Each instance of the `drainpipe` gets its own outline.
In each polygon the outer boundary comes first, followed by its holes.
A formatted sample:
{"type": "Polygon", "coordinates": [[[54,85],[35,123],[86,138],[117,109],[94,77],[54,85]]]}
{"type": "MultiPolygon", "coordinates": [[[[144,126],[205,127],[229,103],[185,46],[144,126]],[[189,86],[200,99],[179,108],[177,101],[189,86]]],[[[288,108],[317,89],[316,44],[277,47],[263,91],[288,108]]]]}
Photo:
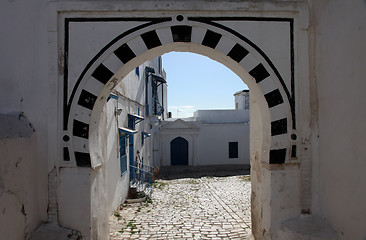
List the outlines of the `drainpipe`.
{"type": "Polygon", "coordinates": [[[161,84],[162,88],[162,103],[163,111],[164,109],[163,113],[162,114],[162,118],[164,121],[164,113],[165,109],[164,108],[164,84],[161,84]]]}
{"type": "Polygon", "coordinates": [[[155,72],[154,68],[153,68],[146,66],[145,69],[145,98],[146,112],[146,116],[150,115],[149,114],[149,110],[148,93],[148,80],[151,73],[155,73],[155,72]]]}

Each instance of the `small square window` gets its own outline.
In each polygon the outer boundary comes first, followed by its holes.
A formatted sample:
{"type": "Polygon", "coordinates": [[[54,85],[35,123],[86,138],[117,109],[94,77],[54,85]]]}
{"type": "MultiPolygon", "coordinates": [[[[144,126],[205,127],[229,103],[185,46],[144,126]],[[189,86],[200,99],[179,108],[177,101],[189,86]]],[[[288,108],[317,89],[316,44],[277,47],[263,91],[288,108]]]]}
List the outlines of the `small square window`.
{"type": "Polygon", "coordinates": [[[229,158],[238,158],[238,142],[229,142],[229,158]]]}

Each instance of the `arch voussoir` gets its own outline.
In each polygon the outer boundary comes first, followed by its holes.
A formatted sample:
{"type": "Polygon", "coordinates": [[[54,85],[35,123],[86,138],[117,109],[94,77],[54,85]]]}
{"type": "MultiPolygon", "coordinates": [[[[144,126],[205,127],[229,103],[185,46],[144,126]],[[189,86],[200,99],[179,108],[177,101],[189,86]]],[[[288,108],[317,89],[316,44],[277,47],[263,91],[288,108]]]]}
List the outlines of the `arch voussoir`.
{"type": "Polygon", "coordinates": [[[89,77],[85,76],[84,84],[80,84],[78,94],[71,106],[73,113],[69,117],[70,119],[69,124],[73,137],[73,149],[67,149],[73,152],[71,159],[75,159],[77,167],[87,167],[91,166],[89,148],[80,148],[89,138],[89,130],[90,116],[85,115],[85,112],[92,111],[100,92],[121,67],[129,62],[133,59],[147,51],[168,44],[180,42],[198,44],[202,46],[211,48],[223,54],[236,62],[245,69],[262,90],[272,116],[271,123],[271,132],[272,142],[269,157],[269,164],[281,164],[287,162],[289,150],[293,145],[286,136],[292,132],[288,129],[292,122],[288,98],[281,87],[272,71],[268,68],[268,64],[253,53],[253,49],[246,46],[240,38],[235,42],[236,37],[228,33],[226,35],[212,27],[206,27],[194,25],[187,21],[182,25],[160,26],[157,24],[154,28],[146,30],[124,42],[122,41],[111,45],[112,52],[101,62],[95,66],[91,66],[92,73],[89,77]],[[82,119],[78,119],[79,115],[83,115],[82,119]],[[278,144],[272,144],[278,142],[278,144]]]}

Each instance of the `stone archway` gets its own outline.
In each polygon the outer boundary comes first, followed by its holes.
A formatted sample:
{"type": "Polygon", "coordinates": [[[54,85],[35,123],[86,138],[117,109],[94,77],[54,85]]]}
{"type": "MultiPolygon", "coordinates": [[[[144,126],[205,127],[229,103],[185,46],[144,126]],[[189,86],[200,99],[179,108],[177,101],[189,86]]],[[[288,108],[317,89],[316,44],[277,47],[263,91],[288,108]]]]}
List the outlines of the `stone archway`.
{"type": "MultiPolygon", "coordinates": [[[[239,75],[250,88],[252,95],[251,105],[255,106],[251,114],[251,154],[253,189],[252,199],[253,205],[253,233],[264,238],[275,237],[280,222],[300,212],[298,145],[295,93],[297,88],[295,76],[294,22],[294,17],[222,17],[221,13],[214,17],[198,17],[194,14],[177,14],[165,17],[137,17],[125,18],[103,17],[64,17],[65,36],[64,63],[67,72],[68,41],[69,27],[71,23],[90,22],[106,22],[119,21],[126,22],[126,27],[123,32],[108,42],[85,66],[77,80],[72,84],[68,95],[64,93],[62,101],[63,109],[62,113],[63,119],[61,134],[62,155],[60,165],[80,169],[97,169],[91,175],[96,174],[102,163],[98,150],[99,141],[98,136],[99,115],[106,98],[119,81],[129,72],[144,61],[171,51],[184,51],[202,54],[220,62],[239,75]],[[289,73],[285,80],[277,66],[263,49],[236,28],[234,24],[246,21],[285,23],[289,41],[288,50],[285,54],[289,60],[286,66],[289,73]],[[289,177],[296,180],[289,182],[289,177]],[[286,210],[280,212],[279,207],[286,210]],[[286,189],[285,193],[278,194],[286,189]]],[[[89,212],[92,231],[98,217],[89,212]]],[[[91,183],[90,195],[94,191],[91,183]]],[[[93,202],[89,202],[89,206],[93,206],[93,202]]],[[[95,237],[98,233],[90,233],[95,237]]]]}
{"type": "MultiPolygon", "coordinates": [[[[196,18],[179,15],[175,18],[146,19],[147,23],[143,24],[137,28],[126,31],[110,42],[92,59],[82,73],[75,85],[71,94],[69,102],[64,108],[64,131],[63,141],[68,142],[72,138],[72,145],[68,144],[65,151],[69,152],[69,161],[74,162],[77,167],[95,167],[99,163],[93,163],[90,157],[87,143],[89,138],[90,119],[87,112],[92,111],[96,102],[107,97],[108,91],[114,87],[126,71],[121,70],[122,65],[126,69],[130,66],[136,65],[137,57],[145,52],[151,56],[154,50],[158,52],[169,52],[165,49],[182,51],[178,48],[187,48],[188,52],[200,46],[207,52],[213,49],[222,59],[223,55],[233,61],[230,65],[236,64],[237,66],[228,66],[235,72],[241,72],[241,76],[250,87],[256,84],[263,94],[270,112],[271,148],[269,155],[269,163],[280,164],[287,162],[291,155],[296,158],[296,146],[288,136],[292,134],[292,139],[296,140],[295,98],[294,93],[291,94],[281,75],[267,55],[254,43],[239,33],[218,24],[209,18],[196,18]],[[184,42],[192,45],[184,47],[184,42]],[[175,42],[182,45],[172,46],[175,42]],[[78,146],[83,146],[82,150],[78,146]]],[[[277,21],[287,21],[292,24],[291,19],[279,19],[277,21]]],[[[79,19],[69,19],[66,21],[79,21],[79,19]]],[[[229,18],[219,20],[228,21],[233,21],[229,18]]],[[[210,57],[215,58],[211,52],[210,57]]]]}

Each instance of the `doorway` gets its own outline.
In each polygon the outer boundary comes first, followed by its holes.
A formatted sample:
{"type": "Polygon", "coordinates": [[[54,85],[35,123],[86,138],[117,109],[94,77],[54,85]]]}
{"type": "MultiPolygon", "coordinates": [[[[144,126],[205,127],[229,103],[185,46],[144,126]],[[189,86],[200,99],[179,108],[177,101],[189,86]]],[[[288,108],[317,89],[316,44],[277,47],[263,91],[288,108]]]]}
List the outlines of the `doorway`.
{"type": "Polygon", "coordinates": [[[171,160],[171,164],[172,166],[177,165],[188,165],[188,141],[185,139],[181,137],[177,137],[170,142],[171,160]]]}
{"type": "MultiPolygon", "coordinates": [[[[60,154],[61,179],[60,198],[69,200],[59,203],[60,220],[97,240],[105,231],[102,219],[108,219],[107,213],[94,209],[104,209],[104,190],[108,185],[105,176],[109,176],[104,167],[99,130],[101,124],[101,114],[105,101],[113,88],[131,71],[148,59],[173,51],[198,53],[222,63],[238,75],[249,86],[251,93],[251,123],[250,150],[253,186],[252,211],[253,233],[258,236],[264,233],[275,235],[280,222],[299,212],[299,206],[292,203],[299,203],[299,148],[298,141],[301,135],[296,128],[296,100],[297,87],[297,76],[306,76],[306,58],[304,68],[299,69],[297,62],[298,17],[291,12],[274,17],[272,13],[252,13],[253,16],[239,17],[235,14],[213,10],[202,15],[200,11],[183,13],[177,10],[163,18],[159,11],[150,13],[133,11],[124,13],[124,18],[116,17],[115,13],[99,15],[99,12],[85,13],[78,15],[73,7],[72,14],[66,13],[60,14],[61,32],[66,34],[59,45],[63,47],[64,65],[59,68],[65,72],[60,80],[60,116],[64,116],[59,131],[60,141],[64,155],[60,154]],[[90,224],[79,226],[81,221],[68,213],[74,209],[81,209],[80,216],[90,216],[90,224]],[[88,40],[98,44],[95,53],[83,48],[88,40]],[[70,192],[81,192],[73,199],[69,199],[70,192]],[[109,43],[107,38],[98,40],[100,36],[113,36],[109,43]],[[277,194],[277,189],[285,189],[288,193],[277,194]],[[89,191],[84,193],[85,185],[90,186],[89,191]],[[276,41],[273,40],[273,32],[276,32],[276,41]],[[82,50],[87,50],[89,54],[83,54],[82,50]],[[69,77],[75,75],[80,77],[76,79],[69,77]],[[75,201],[81,197],[84,201],[75,201]],[[108,27],[101,26],[108,23],[108,27]]],[[[129,93],[129,84],[123,90],[129,93]]]]}

